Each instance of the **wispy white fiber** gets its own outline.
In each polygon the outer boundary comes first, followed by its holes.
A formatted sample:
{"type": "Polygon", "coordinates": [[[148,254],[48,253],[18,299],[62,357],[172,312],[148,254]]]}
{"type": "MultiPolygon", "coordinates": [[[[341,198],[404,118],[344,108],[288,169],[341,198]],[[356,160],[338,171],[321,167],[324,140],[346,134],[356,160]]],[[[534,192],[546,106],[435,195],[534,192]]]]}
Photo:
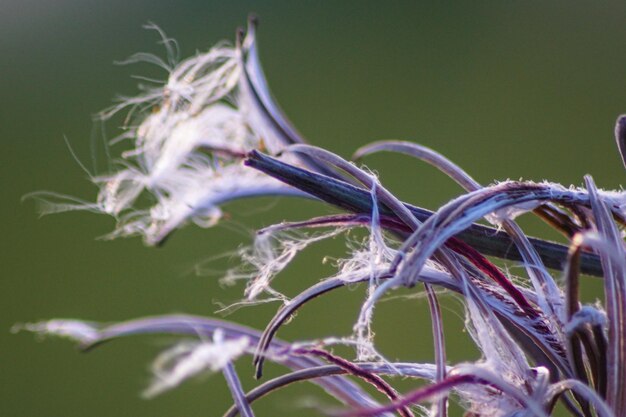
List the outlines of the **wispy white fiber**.
{"type": "Polygon", "coordinates": [[[128,141],[131,146],[113,163],[117,170],[91,178],[100,189],[96,201],[90,202],[51,193],[41,193],[35,196],[48,201],[46,211],[88,210],[109,214],[117,219],[117,227],[108,237],[141,235],[148,244],[158,244],[173,231],[190,221],[201,227],[212,227],[223,217],[220,205],[233,199],[257,195],[302,194],[270,177],[241,165],[241,159],[249,150],[260,149],[279,152],[285,141],[272,130],[257,95],[269,98],[269,93],[254,88],[267,86],[259,79],[261,72],[254,42],[254,31],[250,30],[243,47],[221,43],[206,52],[176,63],[176,45],[158,28],[149,26],[159,32],[168,55],[165,60],[148,53],[137,53],[123,63],[149,63],[167,71],[167,78],[162,84],[142,85],[139,95],[119,98],[119,102],[98,115],[105,121],[126,110],[125,131],[113,142],[128,141]],[[249,73],[255,74],[257,86],[250,84],[249,73]]]}
{"type": "Polygon", "coordinates": [[[271,288],[271,283],[275,276],[290,264],[297,254],[313,243],[336,236],[344,232],[344,228],[332,228],[322,232],[309,233],[280,229],[266,228],[256,236],[252,247],[241,249],[240,254],[243,264],[227,274],[224,280],[243,279],[248,279],[245,295],[248,301],[256,300],[258,296],[265,292],[274,297],[278,297],[286,301],[286,297],[271,288]]]}
{"type": "Polygon", "coordinates": [[[23,330],[29,331],[37,334],[41,336],[55,336],[67,338],[85,345],[89,344],[99,339],[98,329],[95,324],[90,323],[78,320],[62,319],[57,319],[53,320],[35,323],[17,324],[12,329],[13,333],[23,330]]]}
{"type": "Polygon", "coordinates": [[[150,398],[176,387],[186,380],[204,373],[220,371],[228,364],[247,352],[251,341],[246,337],[235,339],[224,339],[221,332],[216,331],[212,341],[194,342],[182,342],[163,352],[155,360],[152,366],[153,380],[150,385],[143,393],[145,397],[150,398]]]}
{"type": "MultiPolygon", "coordinates": [[[[372,201],[372,209],[370,219],[370,234],[368,244],[367,251],[356,252],[350,260],[344,264],[342,273],[348,270],[348,267],[354,271],[364,255],[369,271],[369,283],[367,292],[368,297],[374,292],[378,285],[379,274],[389,265],[396,252],[389,248],[385,242],[381,229],[377,195],[378,185],[378,181],[373,176],[374,180],[370,192],[370,197],[372,201]]],[[[374,341],[374,333],[372,329],[373,309],[373,304],[370,309],[361,312],[353,328],[354,333],[357,343],[357,359],[360,361],[371,359],[372,352],[372,348],[374,341]]]]}

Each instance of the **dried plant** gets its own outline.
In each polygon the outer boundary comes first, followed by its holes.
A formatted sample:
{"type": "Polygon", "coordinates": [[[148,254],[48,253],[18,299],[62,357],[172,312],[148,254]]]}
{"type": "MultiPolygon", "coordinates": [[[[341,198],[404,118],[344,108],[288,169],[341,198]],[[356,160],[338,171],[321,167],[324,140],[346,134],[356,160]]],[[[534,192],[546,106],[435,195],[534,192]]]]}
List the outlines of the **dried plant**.
{"type": "MultiPolygon", "coordinates": [[[[131,335],[163,333],[184,336],[184,340],[161,354],[153,364],[154,379],[144,394],[151,398],[201,373],[222,372],[235,402],[224,416],[253,416],[253,401],[286,385],[305,380],[319,385],[345,408],[319,410],[336,416],[447,416],[449,395],[454,395],[469,416],[550,416],[559,400],[573,416],[626,416],[626,255],[621,227],[626,223],[626,193],[599,190],[590,176],[585,177],[585,188],[564,187],[550,182],[509,181],[483,186],[441,154],[412,142],[380,141],[357,150],[352,161],[380,151],[406,154],[432,165],[458,183],[465,192],[433,213],[398,200],[370,171],[327,150],[306,144],[272,99],[260,65],[255,36],[255,19],[251,19],[246,32],[239,32],[235,45],[219,44],[207,52],[177,63],[175,43],[160,32],[169,56],[167,61],[150,54],[136,54],[128,62],[150,62],[167,70],[170,76],[163,85],[144,86],[138,96],[125,98],[101,114],[103,119],[127,110],[126,129],[117,140],[130,140],[133,148],[123,153],[116,171],[92,180],[100,187],[96,203],[56,196],[37,195],[48,201],[48,210],[89,210],[113,215],[118,224],[111,237],[141,235],[149,246],[160,244],[174,231],[191,222],[207,228],[221,220],[220,205],[231,200],[261,196],[289,195],[326,202],[345,213],[276,224],[260,230],[252,247],[241,252],[242,267],[225,278],[246,280],[245,301],[278,300],[282,305],[263,331],[212,318],[182,315],[159,316],[106,325],[74,320],[54,320],[21,326],[32,332],[69,337],[88,350],[108,340],[131,335]],[[435,354],[433,363],[392,363],[379,354],[371,327],[377,301],[398,287],[411,287],[424,292],[430,308],[435,354]],[[286,342],[274,337],[286,320],[315,297],[359,282],[368,289],[351,334],[321,340],[286,342]],[[351,242],[351,256],[338,262],[338,272],[292,297],[272,289],[272,281],[309,243],[337,235],[352,228],[366,228],[368,237],[359,245],[351,242]],[[443,292],[458,294],[464,302],[467,329],[483,358],[473,363],[448,364],[438,296],[443,292]],[[289,371],[244,393],[233,364],[244,355],[253,355],[257,378],[261,378],[264,360],[276,362],[289,371]],[[513,219],[525,212],[532,212],[569,239],[569,247],[526,236],[513,219]],[[579,275],[595,275],[604,281],[604,301],[591,306],[579,301],[579,275]],[[494,264],[488,255],[523,264],[527,278],[516,277],[494,264]],[[392,386],[394,376],[428,381],[412,391],[400,393],[392,386]],[[331,352],[334,344],[353,347],[356,356],[349,360],[331,352]],[[383,395],[376,399],[362,384],[370,384],[383,395]],[[485,218],[493,227],[476,224],[485,218]]],[[[626,118],[619,118],[615,133],[622,156],[626,145],[626,118]]]]}

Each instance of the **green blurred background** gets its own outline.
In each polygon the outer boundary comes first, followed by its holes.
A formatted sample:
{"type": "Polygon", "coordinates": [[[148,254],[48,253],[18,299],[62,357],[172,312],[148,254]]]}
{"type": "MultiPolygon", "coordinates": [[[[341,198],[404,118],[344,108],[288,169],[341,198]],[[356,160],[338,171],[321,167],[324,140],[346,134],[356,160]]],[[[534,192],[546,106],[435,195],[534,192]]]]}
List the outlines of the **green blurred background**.
{"type": "MultiPolygon", "coordinates": [[[[601,187],[617,188],[625,177],[612,135],[615,117],[626,110],[626,4],[619,2],[481,2],[438,2],[436,6],[417,2],[315,1],[170,1],[4,0],[0,4],[0,130],[2,195],[2,263],[0,332],[1,362],[0,416],[217,416],[227,408],[231,399],[219,374],[149,401],[138,398],[148,381],[150,360],[173,338],[152,337],[124,340],[83,355],[62,339],[39,343],[29,334],[8,332],[14,323],[58,317],[113,321],[160,313],[181,312],[212,315],[220,302],[230,303],[240,297],[242,287],[221,289],[215,277],[195,275],[194,265],[249,241],[249,230],[283,219],[297,220],[331,211],[318,203],[263,200],[267,213],[257,213],[249,202],[226,207],[237,222],[205,231],[191,226],[176,234],[163,249],[145,248],[139,239],[104,241],[95,239],[113,229],[112,219],[87,213],[54,215],[39,220],[33,201],[19,202],[24,194],[37,190],[52,190],[92,200],[96,191],[71,156],[63,139],[65,135],[80,158],[90,165],[93,130],[91,115],[109,105],[114,94],[135,92],[131,74],[143,74],[145,67],[117,67],[111,63],[138,51],[162,52],[154,33],[140,28],[151,20],[180,42],[183,58],[224,38],[233,39],[235,28],[244,24],[248,12],[255,11],[261,18],[259,37],[262,61],[273,93],[292,121],[311,142],[347,156],[358,146],[376,139],[397,138],[417,141],[444,153],[484,183],[506,178],[547,179],[580,186],[584,174],[591,173],[601,187]]],[[[415,298],[382,303],[376,313],[376,329],[380,349],[392,360],[432,361],[430,330],[424,299],[415,298]]],[[[380,155],[367,160],[389,187],[410,202],[434,209],[460,192],[451,182],[433,170],[402,156],[380,155]]],[[[316,300],[278,334],[287,339],[349,334],[364,288],[353,288],[316,300]]],[[[345,250],[341,239],[312,247],[276,281],[278,288],[292,295],[331,272],[329,265],[319,266],[323,255],[341,256],[345,250]]],[[[302,407],[304,403],[334,404],[318,389],[304,383],[257,403],[258,415],[318,415],[302,407]]],[[[450,363],[477,358],[464,333],[458,301],[445,299],[450,363]]],[[[261,329],[279,305],[265,305],[237,311],[228,318],[261,329]]],[[[522,220],[533,234],[550,236],[545,227],[532,220],[522,220]]],[[[254,385],[246,359],[239,365],[246,388],[254,385]]],[[[585,295],[590,300],[598,295],[598,283],[586,282],[585,295]]],[[[211,267],[225,269],[229,262],[216,261],[211,267]]],[[[402,390],[415,386],[409,381],[401,382],[402,390]]]]}

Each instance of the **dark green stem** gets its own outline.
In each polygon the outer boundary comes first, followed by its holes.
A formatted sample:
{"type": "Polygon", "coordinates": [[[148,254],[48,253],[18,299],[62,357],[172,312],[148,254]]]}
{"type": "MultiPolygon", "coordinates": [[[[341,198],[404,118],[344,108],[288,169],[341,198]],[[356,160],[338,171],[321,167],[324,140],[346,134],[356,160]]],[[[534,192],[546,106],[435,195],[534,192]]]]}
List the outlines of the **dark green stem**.
{"type": "MultiPolygon", "coordinates": [[[[245,164],[263,172],[283,182],[310,194],[332,205],[354,213],[363,214],[369,214],[372,210],[372,200],[369,192],[337,179],[289,165],[256,151],[252,151],[245,160],[245,164]]],[[[455,236],[485,255],[516,261],[522,261],[522,257],[510,237],[506,232],[491,227],[475,224],[455,236]]],[[[557,270],[563,270],[567,258],[568,246],[536,238],[529,237],[530,242],[539,254],[546,267],[557,270]]],[[[582,252],[580,258],[580,268],[582,273],[594,276],[603,277],[603,272],[599,258],[594,253],[582,252]]],[[[434,212],[404,203],[416,218],[423,222],[431,216],[434,212]]],[[[387,207],[380,203],[379,210],[381,214],[394,217],[394,213],[387,207]]]]}

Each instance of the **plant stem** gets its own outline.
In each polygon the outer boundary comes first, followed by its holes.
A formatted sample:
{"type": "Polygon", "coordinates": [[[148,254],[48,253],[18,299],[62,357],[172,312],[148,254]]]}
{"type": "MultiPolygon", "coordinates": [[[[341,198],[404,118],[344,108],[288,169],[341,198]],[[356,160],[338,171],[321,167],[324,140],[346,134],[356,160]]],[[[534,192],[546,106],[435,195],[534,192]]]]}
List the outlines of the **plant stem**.
{"type": "MultiPolygon", "coordinates": [[[[245,161],[246,165],[261,171],[281,181],[337,207],[359,214],[369,214],[372,210],[372,201],[369,191],[357,187],[340,180],[290,165],[256,151],[251,151],[245,161]]],[[[478,224],[474,224],[455,236],[485,255],[516,261],[522,261],[522,257],[508,234],[501,230],[478,224]]],[[[568,250],[567,246],[534,237],[529,237],[530,242],[538,253],[546,267],[557,270],[562,271],[566,262],[568,250]]],[[[603,277],[603,272],[599,257],[589,252],[581,252],[580,261],[581,272],[592,276],[603,277]]],[[[423,222],[431,216],[434,212],[405,203],[404,204],[419,221],[423,222]]],[[[389,216],[394,216],[393,212],[383,204],[379,204],[380,213],[389,216]]]]}

